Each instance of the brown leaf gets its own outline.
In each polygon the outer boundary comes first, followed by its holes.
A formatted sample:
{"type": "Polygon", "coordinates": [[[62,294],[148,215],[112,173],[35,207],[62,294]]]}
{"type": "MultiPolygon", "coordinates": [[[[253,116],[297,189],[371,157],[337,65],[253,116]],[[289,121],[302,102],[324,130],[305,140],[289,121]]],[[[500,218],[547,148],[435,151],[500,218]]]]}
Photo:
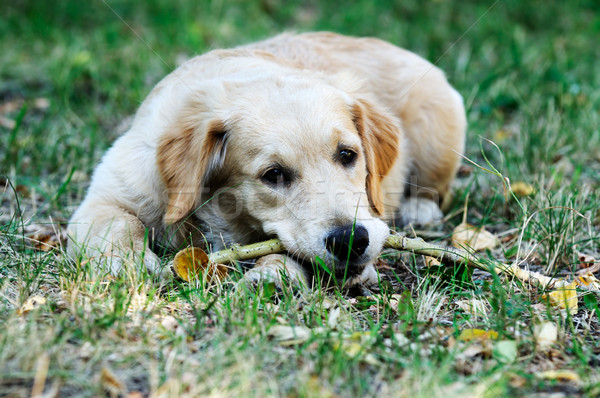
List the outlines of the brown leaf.
{"type": "Polygon", "coordinates": [[[498,246],[499,242],[496,236],[488,231],[483,227],[476,227],[464,222],[455,227],[452,236],[452,246],[459,248],[471,248],[476,251],[487,249],[493,249],[498,246]]]}
{"type": "Polygon", "coordinates": [[[51,250],[56,249],[60,246],[61,242],[61,238],[55,234],[51,235],[45,234],[37,234],[29,237],[33,241],[35,249],[42,251],[47,252],[51,250]]]}
{"type": "Polygon", "coordinates": [[[441,263],[437,258],[429,256],[422,256],[424,257],[425,265],[429,267],[442,265],[441,264],[441,263]]]}
{"type": "Polygon", "coordinates": [[[469,165],[465,164],[461,164],[457,172],[458,177],[462,177],[461,178],[470,176],[471,175],[473,171],[473,167],[469,165]]]}
{"type": "Polygon", "coordinates": [[[210,283],[224,280],[226,278],[228,271],[227,267],[221,264],[210,264],[208,256],[201,248],[189,247],[177,253],[173,261],[173,268],[176,274],[182,279],[189,282],[195,277],[198,276],[206,279],[206,281],[210,283]]]}
{"type": "Polygon", "coordinates": [[[101,371],[100,378],[100,382],[103,388],[112,396],[117,396],[125,394],[128,391],[125,385],[111,370],[104,366],[101,371]]]}
{"type": "Polygon", "coordinates": [[[596,261],[596,260],[593,256],[579,252],[577,254],[579,262],[578,267],[580,270],[576,272],[580,275],[585,275],[585,274],[598,272],[600,269],[600,261],[596,261]]]}
{"type": "Polygon", "coordinates": [[[46,252],[60,247],[66,245],[67,239],[67,234],[65,230],[61,230],[58,225],[41,225],[33,224],[26,227],[25,230],[27,237],[35,249],[46,252]]]}
{"type": "Polygon", "coordinates": [[[15,191],[19,194],[24,197],[30,196],[31,193],[28,187],[20,184],[15,187],[15,191]]]}

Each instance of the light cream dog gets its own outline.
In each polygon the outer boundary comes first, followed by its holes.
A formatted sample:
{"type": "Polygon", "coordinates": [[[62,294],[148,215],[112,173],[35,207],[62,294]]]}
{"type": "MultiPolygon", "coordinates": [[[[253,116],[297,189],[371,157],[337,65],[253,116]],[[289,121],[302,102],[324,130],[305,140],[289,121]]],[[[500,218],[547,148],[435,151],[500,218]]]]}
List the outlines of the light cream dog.
{"type": "Polygon", "coordinates": [[[285,271],[293,282],[307,283],[307,265],[318,256],[351,283],[375,281],[376,275],[372,266],[394,220],[427,221],[441,215],[436,203],[446,195],[458,167],[464,147],[466,120],[462,99],[437,67],[414,54],[377,39],[347,37],[330,33],[309,33],[297,35],[280,35],[272,39],[231,50],[216,50],[190,60],[161,81],[142,104],[129,131],[117,140],[96,169],[87,196],[70,221],[69,253],[74,257],[92,257],[99,265],[106,264],[114,274],[129,261],[142,261],[151,272],[161,272],[161,261],[149,248],[152,242],[175,249],[188,244],[205,245],[216,251],[233,242],[248,243],[272,237],[281,238],[289,254],[263,257],[245,277],[253,281],[285,271]]]}

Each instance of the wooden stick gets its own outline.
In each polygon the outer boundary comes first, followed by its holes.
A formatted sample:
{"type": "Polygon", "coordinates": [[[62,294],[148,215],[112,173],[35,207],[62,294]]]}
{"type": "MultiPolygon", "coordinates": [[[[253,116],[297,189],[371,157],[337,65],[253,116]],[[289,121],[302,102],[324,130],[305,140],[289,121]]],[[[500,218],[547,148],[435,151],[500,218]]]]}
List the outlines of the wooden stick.
{"type": "Polygon", "coordinates": [[[517,265],[512,265],[499,263],[495,264],[491,262],[484,262],[466,250],[448,246],[442,246],[436,245],[426,242],[421,238],[410,238],[395,233],[391,233],[386,240],[384,247],[434,257],[443,262],[463,262],[468,266],[482,270],[491,273],[500,273],[511,276],[525,282],[533,282],[539,284],[542,288],[551,287],[563,287],[569,285],[566,281],[548,277],[539,273],[522,269],[517,265]]]}
{"type": "Polygon", "coordinates": [[[237,244],[233,245],[228,249],[210,253],[207,257],[211,263],[228,264],[237,261],[241,261],[254,259],[271,254],[281,253],[285,251],[285,249],[279,239],[273,239],[243,246],[237,244]]]}
{"type": "MultiPolygon", "coordinates": [[[[545,287],[563,287],[569,284],[565,281],[545,276],[539,273],[522,269],[517,265],[512,265],[499,263],[485,262],[466,250],[448,246],[441,246],[426,242],[421,238],[412,238],[392,232],[385,241],[384,247],[401,251],[407,251],[436,258],[442,262],[464,262],[467,266],[488,272],[501,273],[518,279],[524,282],[532,282],[545,287]]],[[[222,264],[229,264],[235,261],[241,261],[255,259],[267,255],[285,252],[285,248],[279,239],[272,239],[267,241],[246,245],[234,245],[228,249],[210,253],[209,255],[201,260],[195,260],[199,266],[206,269],[209,265],[222,264]]],[[[196,247],[192,250],[201,250],[196,247]]],[[[176,269],[177,274],[182,276],[176,269]]]]}

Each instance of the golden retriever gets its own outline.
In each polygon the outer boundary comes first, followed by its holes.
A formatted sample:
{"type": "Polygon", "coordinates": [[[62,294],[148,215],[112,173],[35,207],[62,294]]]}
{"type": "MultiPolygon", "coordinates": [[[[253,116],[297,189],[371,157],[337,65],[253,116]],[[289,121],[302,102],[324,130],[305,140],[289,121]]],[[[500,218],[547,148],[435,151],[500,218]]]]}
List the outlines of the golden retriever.
{"type": "Polygon", "coordinates": [[[464,148],[466,121],[462,97],[452,88],[440,70],[417,55],[375,38],[353,38],[331,33],[283,34],[268,40],[229,50],[216,50],[191,59],[159,82],[138,110],[130,130],[115,142],[95,171],[87,196],[70,221],[69,254],[74,257],[89,256],[115,274],[129,261],[144,265],[152,272],[162,272],[160,258],[149,249],[152,242],[175,249],[190,244],[220,249],[234,242],[245,244],[276,236],[283,241],[288,254],[263,257],[246,274],[246,279],[277,278],[283,270],[293,283],[309,284],[307,267],[317,256],[341,275],[346,275],[347,283],[371,283],[377,278],[373,265],[394,220],[425,222],[441,215],[437,204],[447,193],[459,165],[464,148]]]}

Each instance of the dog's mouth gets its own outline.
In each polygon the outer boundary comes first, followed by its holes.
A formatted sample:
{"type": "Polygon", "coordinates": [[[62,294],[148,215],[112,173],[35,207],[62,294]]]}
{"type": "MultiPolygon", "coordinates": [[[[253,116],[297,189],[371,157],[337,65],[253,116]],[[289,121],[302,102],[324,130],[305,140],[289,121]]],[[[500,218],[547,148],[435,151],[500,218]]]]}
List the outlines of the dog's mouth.
{"type": "Polygon", "coordinates": [[[316,240],[300,239],[290,239],[282,240],[287,248],[287,256],[301,264],[306,271],[316,275],[334,278],[339,281],[344,281],[362,274],[366,266],[373,260],[370,248],[373,243],[370,239],[366,228],[361,225],[348,224],[342,227],[334,227],[322,238],[316,240]]]}
{"type": "Polygon", "coordinates": [[[348,259],[340,259],[327,252],[323,255],[319,255],[313,254],[309,256],[305,256],[297,253],[295,255],[288,251],[288,256],[300,264],[301,264],[304,269],[314,275],[326,277],[333,277],[337,280],[341,281],[350,279],[361,274],[364,270],[369,261],[348,261],[348,259]]]}

